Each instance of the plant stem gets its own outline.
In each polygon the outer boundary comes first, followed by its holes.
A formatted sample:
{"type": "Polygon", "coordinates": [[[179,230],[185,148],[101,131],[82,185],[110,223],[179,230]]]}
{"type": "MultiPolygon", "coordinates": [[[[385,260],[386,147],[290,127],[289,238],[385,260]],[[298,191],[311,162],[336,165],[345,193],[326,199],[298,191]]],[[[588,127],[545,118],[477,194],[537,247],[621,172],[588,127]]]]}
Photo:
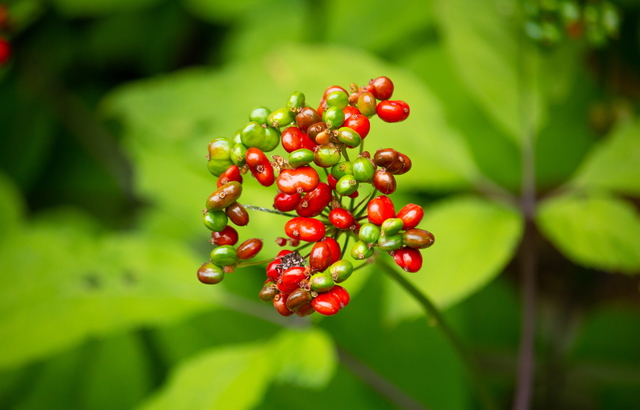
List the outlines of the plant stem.
{"type": "Polygon", "coordinates": [[[258,261],[248,262],[241,262],[234,267],[239,268],[253,266],[261,265],[262,264],[266,264],[271,262],[275,259],[272,258],[271,259],[267,259],[258,261]]]}
{"type": "Polygon", "coordinates": [[[264,212],[280,215],[290,217],[296,217],[298,216],[290,213],[287,213],[276,210],[250,205],[242,205],[247,209],[254,210],[264,212]]]}
{"type": "Polygon", "coordinates": [[[536,203],[535,146],[535,128],[531,115],[534,108],[534,99],[531,93],[532,81],[535,75],[536,61],[533,49],[529,47],[528,39],[522,37],[519,51],[519,71],[521,131],[522,188],[520,205],[525,221],[525,226],[523,238],[520,248],[520,266],[522,278],[522,312],[521,335],[518,358],[516,390],[513,405],[513,410],[528,410],[531,406],[531,400],[535,368],[535,350],[534,345],[536,310],[536,260],[534,218],[536,203]]]}
{"type": "Polygon", "coordinates": [[[481,401],[486,409],[498,409],[484,383],[476,359],[448,324],[438,309],[425,294],[418,289],[402,275],[398,272],[382,258],[378,256],[375,263],[410,294],[414,297],[419,304],[423,307],[428,317],[432,318],[438,326],[440,330],[448,340],[460,357],[465,363],[470,374],[472,382],[481,401]]]}

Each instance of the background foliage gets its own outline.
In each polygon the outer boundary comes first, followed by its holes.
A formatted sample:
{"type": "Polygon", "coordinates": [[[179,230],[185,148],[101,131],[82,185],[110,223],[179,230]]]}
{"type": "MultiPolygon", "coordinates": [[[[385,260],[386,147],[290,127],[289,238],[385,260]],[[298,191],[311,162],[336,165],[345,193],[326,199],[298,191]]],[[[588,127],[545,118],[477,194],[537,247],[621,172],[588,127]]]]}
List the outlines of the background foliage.
{"type": "MultiPolygon", "coordinates": [[[[19,0],[7,2],[13,23],[10,33],[14,56],[0,71],[0,388],[0,407],[13,409],[216,408],[408,408],[417,404],[434,409],[479,408],[463,363],[411,297],[373,267],[361,270],[345,286],[355,295],[349,308],[329,320],[281,320],[255,297],[265,274],[260,268],[244,268],[214,288],[198,284],[194,273],[210,246],[198,212],[216,182],[206,170],[206,145],[213,137],[233,135],[256,104],[279,108],[292,91],[302,91],[314,102],[330,84],[364,83],[382,74],[394,79],[396,95],[412,106],[409,120],[392,126],[374,119],[368,150],[389,146],[411,155],[415,169],[400,178],[397,203],[417,202],[427,210],[422,226],[436,234],[437,244],[425,254],[424,269],[406,278],[434,300],[479,359],[482,374],[501,408],[511,405],[521,318],[517,255],[525,221],[514,196],[520,194],[522,135],[530,125],[537,132],[535,169],[539,204],[535,215],[539,276],[535,404],[536,408],[631,409],[640,406],[640,281],[640,121],[637,117],[640,88],[640,6],[631,1],[616,1],[624,16],[620,37],[602,49],[590,49],[584,41],[567,40],[550,49],[527,43],[522,34],[522,4],[517,1],[408,0],[403,2],[316,0],[181,0],[19,0]]],[[[240,229],[241,236],[272,238],[284,222],[270,215],[251,213],[250,231],[240,229]]],[[[245,202],[268,207],[263,190],[254,184],[242,194],[245,202]]],[[[267,241],[263,256],[274,254],[276,245],[267,241]]]]}

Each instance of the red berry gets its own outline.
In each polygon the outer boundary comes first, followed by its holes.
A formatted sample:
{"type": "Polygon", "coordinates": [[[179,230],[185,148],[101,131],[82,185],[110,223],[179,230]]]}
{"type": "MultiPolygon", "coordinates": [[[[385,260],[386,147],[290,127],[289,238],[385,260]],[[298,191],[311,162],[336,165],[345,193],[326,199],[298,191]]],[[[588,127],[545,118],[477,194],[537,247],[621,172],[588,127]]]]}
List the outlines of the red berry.
{"type": "Polygon", "coordinates": [[[252,238],[247,240],[237,247],[237,255],[238,259],[243,260],[247,260],[252,258],[258,254],[262,248],[263,244],[262,239],[252,238]]]}
{"type": "Polygon", "coordinates": [[[248,149],[245,155],[246,162],[251,172],[261,185],[269,187],[274,183],[275,179],[273,167],[264,153],[257,148],[252,147],[248,149]]]}
{"type": "Polygon", "coordinates": [[[211,242],[216,245],[221,246],[225,245],[229,245],[234,246],[238,241],[238,233],[232,226],[228,225],[220,232],[215,232],[215,231],[211,233],[211,242]]]}
{"type": "Polygon", "coordinates": [[[243,180],[242,176],[240,172],[240,168],[236,165],[231,165],[228,169],[221,174],[218,179],[217,186],[218,188],[227,183],[231,181],[236,181],[242,184],[243,180]]]}
{"type": "Polygon", "coordinates": [[[5,38],[0,37],[0,65],[2,65],[8,61],[10,59],[11,55],[11,46],[8,40],[4,39],[5,38]]]}
{"type": "Polygon", "coordinates": [[[388,197],[384,196],[378,196],[370,201],[367,206],[367,209],[369,222],[379,226],[387,219],[395,217],[395,211],[393,203],[388,197]]]}
{"type": "Polygon", "coordinates": [[[225,209],[225,213],[231,222],[238,226],[246,226],[249,222],[249,215],[243,205],[237,202],[234,202],[225,209]]]}
{"type": "MultiPolygon", "coordinates": [[[[345,120],[349,118],[350,116],[355,115],[360,115],[360,112],[356,107],[348,105],[343,110],[344,115],[345,113],[345,120]]],[[[345,126],[347,126],[346,124],[345,122],[345,126]]]]}
{"type": "Polygon", "coordinates": [[[363,140],[368,134],[370,130],[370,120],[366,116],[359,114],[354,114],[344,121],[344,126],[352,129],[358,133],[363,140]]]}
{"type": "Polygon", "coordinates": [[[329,244],[320,241],[314,244],[310,253],[309,259],[309,263],[312,269],[320,272],[324,271],[331,265],[331,261],[332,253],[329,244]]]}
{"type": "Polygon", "coordinates": [[[388,100],[392,95],[394,88],[393,82],[387,77],[382,76],[377,78],[370,81],[368,89],[378,100],[388,100]]]}
{"type": "Polygon", "coordinates": [[[396,181],[394,176],[384,168],[379,168],[374,174],[372,183],[377,190],[384,194],[388,195],[393,193],[396,189],[396,181]]]}
{"type": "Polygon", "coordinates": [[[316,145],[309,137],[309,136],[297,127],[287,127],[282,133],[281,138],[281,142],[284,149],[289,153],[290,153],[296,150],[304,148],[313,150],[316,145]]]}
{"type": "Polygon", "coordinates": [[[327,178],[328,183],[332,190],[335,190],[337,185],[338,180],[330,174],[329,174],[327,178]]]}
{"type": "Polygon", "coordinates": [[[341,307],[341,302],[339,298],[332,294],[326,292],[318,295],[311,303],[314,309],[320,314],[329,316],[334,315],[340,311],[341,307]]]}
{"type": "Polygon", "coordinates": [[[410,113],[409,105],[402,101],[393,101],[388,100],[379,102],[377,105],[376,108],[376,113],[383,121],[391,123],[403,121],[407,119],[410,113]]]}
{"type": "Polygon", "coordinates": [[[334,208],[329,214],[329,221],[336,227],[344,230],[351,229],[355,224],[355,219],[353,215],[347,210],[343,208],[334,208]]]}
{"type": "Polygon", "coordinates": [[[278,289],[283,293],[290,293],[299,287],[300,282],[308,277],[308,273],[306,268],[301,266],[295,266],[285,270],[280,277],[277,283],[278,289]]]}
{"type": "Polygon", "coordinates": [[[281,192],[275,195],[274,202],[274,208],[282,212],[288,212],[294,210],[298,204],[301,198],[301,194],[297,193],[291,195],[281,192]]]}
{"type": "Polygon", "coordinates": [[[398,213],[395,217],[402,219],[403,223],[404,223],[403,230],[407,230],[415,228],[421,221],[424,215],[424,211],[422,207],[418,205],[410,203],[404,206],[398,213]]]}
{"type": "Polygon", "coordinates": [[[316,170],[310,166],[304,166],[294,169],[283,169],[277,178],[276,183],[279,189],[283,192],[291,195],[296,193],[309,192],[316,188],[319,182],[319,177],[316,170]]]}
{"type": "Polygon", "coordinates": [[[318,122],[322,121],[321,115],[314,109],[310,107],[302,107],[298,112],[296,116],[296,124],[300,129],[303,133],[307,131],[310,126],[318,122]]]}
{"type": "Polygon", "coordinates": [[[319,183],[315,189],[304,196],[296,206],[296,211],[298,215],[305,217],[313,217],[321,214],[324,209],[330,202],[332,198],[332,191],[328,184],[324,183],[319,183]]]}
{"type": "Polygon", "coordinates": [[[320,241],[326,243],[330,246],[331,252],[331,264],[335,263],[336,262],[341,259],[341,248],[339,244],[334,238],[330,237],[326,237],[320,241]]]}
{"type": "Polygon", "coordinates": [[[279,279],[280,273],[276,267],[281,264],[280,263],[280,259],[276,259],[268,264],[266,269],[266,273],[267,277],[275,282],[279,279]]]}
{"type": "Polygon", "coordinates": [[[324,224],[320,221],[312,218],[302,217],[296,217],[287,222],[285,226],[285,232],[289,237],[309,242],[316,242],[320,240],[324,237],[326,229],[324,224]]]}
{"type": "Polygon", "coordinates": [[[422,266],[423,259],[420,250],[408,247],[404,247],[394,251],[393,252],[394,261],[403,269],[408,272],[417,272],[422,266]]]}
{"type": "Polygon", "coordinates": [[[283,294],[278,294],[274,297],[273,301],[274,307],[279,314],[286,317],[291,316],[294,312],[289,309],[286,305],[287,295],[283,294]]]}
{"type": "Polygon", "coordinates": [[[328,292],[339,300],[341,304],[341,308],[345,307],[349,304],[350,300],[350,296],[346,289],[338,285],[336,285],[328,292]]]}

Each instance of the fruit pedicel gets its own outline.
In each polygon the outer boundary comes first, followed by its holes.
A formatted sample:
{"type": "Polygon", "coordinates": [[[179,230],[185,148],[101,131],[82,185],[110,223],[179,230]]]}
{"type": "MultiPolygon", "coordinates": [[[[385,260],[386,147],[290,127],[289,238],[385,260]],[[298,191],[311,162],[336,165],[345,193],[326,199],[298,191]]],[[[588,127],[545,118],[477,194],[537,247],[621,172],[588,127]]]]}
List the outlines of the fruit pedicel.
{"type": "Polygon", "coordinates": [[[249,122],[231,138],[216,138],[209,143],[208,169],[217,179],[217,189],[208,197],[203,215],[203,223],[211,232],[211,243],[215,246],[210,255],[210,261],[198,268],[197,277],[204,284],[217,284],[237,267],[249,265],[262,248],[262,239],[250,238],[236,247],[240,237],[232,225],[244,226],[249,223],[248,208],[290,216],[283,226],[286,237],[275,238],[280,247],[290,246],[295,249],[283,249],[272,259],[266,261],[266,279],[259,293],[260,300],[272,304],[278,313],[284,316],[307,316],[315,312],[332,316],[349,304],[349,293],[341,284],[379,252],[387,252],[401,268],[408,272],[417,272],[422,266],[421,250],[434,244],[434,235],[417,227],[424,215],[422,207],[409,203],[397,211],[390,196],[397,190],[396,177],[410,171],[412,163],[408,156],[392,148],[381,148],[372,154],[363,149],[374,115],[389,124],[406,120],[410,113],[410,106],[402,100],[391,100],[395,86],[388,77],[378,77],[362,88],[352,83],[349,92],[338,85],[326,89],[317,109],[307,106],[304,93],[293,92],[284,106],[274,111],[259,106],[249,113],[249,122]],[[248,173],[260,184],[266,187],[275,186],[272,210],[245,205],[239,202],[248,173]],[[281,145],[289,156],[266,155],[281,145]],[[370,185],[373,191],[361,196],[363,185],[370,185]]]}

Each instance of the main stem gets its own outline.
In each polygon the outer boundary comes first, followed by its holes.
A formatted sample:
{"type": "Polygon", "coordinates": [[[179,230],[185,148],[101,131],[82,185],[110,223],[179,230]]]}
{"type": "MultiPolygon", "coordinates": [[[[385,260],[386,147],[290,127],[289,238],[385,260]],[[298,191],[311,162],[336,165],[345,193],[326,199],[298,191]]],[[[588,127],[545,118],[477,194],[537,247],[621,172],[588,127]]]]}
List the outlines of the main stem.
{"type": "Polygon", "coordinates": [[[522,175],[521,210],[525,220],[525,228],[520,250],[520,266],[522,278],[521,288],[522,296],[522,313],[521,336],[518,359],[517,380],[516,391],[513,406],[513,410],[526,410],[530,409],[535,370],[535,349],[534,344],[536,313],[536,259],[534,218],[536,203],[535,154],[535,130],[531,114],[534,108],[530,82],[535,74],[535,58],[529,59],[533,51],[527,49],[527,39],[523,38],[521,42],[519,61],[521,122],[522,134],[522,175]]]}
{"type": "Polygon", "coordinates": [[[437,307],[431,302],[429,298],[398,272],[381,257],[376,257],[376,264],[410,294],[415,298],[418,303],[422,306],[428,316],[434,320],[441,331],[465,363],[470,373],[473,384],[480,399],[486,409],[495,409],[497,408],[487,388],[484,383],[475,358],[449,325],[445,320],[437,307]]]}

